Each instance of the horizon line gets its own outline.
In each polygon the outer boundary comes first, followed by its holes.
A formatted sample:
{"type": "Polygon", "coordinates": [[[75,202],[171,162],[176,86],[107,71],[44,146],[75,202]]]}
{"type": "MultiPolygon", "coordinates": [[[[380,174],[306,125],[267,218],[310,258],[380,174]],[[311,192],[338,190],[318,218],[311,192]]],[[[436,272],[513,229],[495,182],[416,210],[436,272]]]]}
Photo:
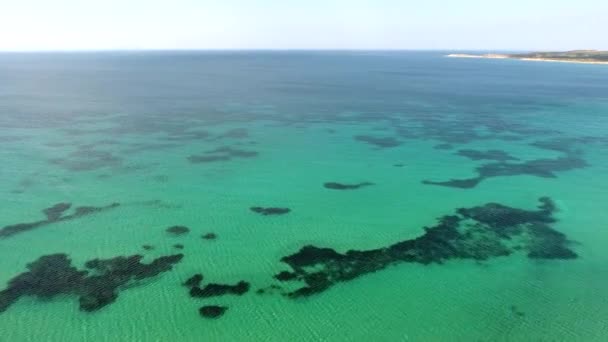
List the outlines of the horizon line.
{"type": "Polygon", "coordinates": [[[597,49],[579,48],[559,50],[559,49],[544,50],[538,49],[515,49],[511,48],[497,49],[487,49],[477,48],[473,49],[463,48],[438,48],[428,49],[406,48],[373,48],[140,48],[125,48],[107,49],[103,48],[101,49],[18,49],[0,50],[0,54],[5,53],[88,53],[111,52],[447,52],[451,51],[466,52],[541,52],[559,52],[581,50],[590,50],[603,51],[597,49]]]}

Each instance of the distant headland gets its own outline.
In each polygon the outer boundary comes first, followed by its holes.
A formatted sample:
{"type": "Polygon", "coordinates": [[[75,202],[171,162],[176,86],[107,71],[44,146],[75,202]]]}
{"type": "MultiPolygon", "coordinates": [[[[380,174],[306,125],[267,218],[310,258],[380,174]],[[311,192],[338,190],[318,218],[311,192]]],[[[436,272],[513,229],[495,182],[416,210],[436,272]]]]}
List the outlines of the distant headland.
{"type": "Polygon", "coordinates": [[[500,59],[517,59],[527,61],[563,62],[572,63],[599,64],[608,64],[608,51],[590,50],[572,50],[574,51],[556,52],[535,52],[519,54],[462,54],[458,53],[446,55],[447,57],[462,58],[477,58],[500,59]]]}

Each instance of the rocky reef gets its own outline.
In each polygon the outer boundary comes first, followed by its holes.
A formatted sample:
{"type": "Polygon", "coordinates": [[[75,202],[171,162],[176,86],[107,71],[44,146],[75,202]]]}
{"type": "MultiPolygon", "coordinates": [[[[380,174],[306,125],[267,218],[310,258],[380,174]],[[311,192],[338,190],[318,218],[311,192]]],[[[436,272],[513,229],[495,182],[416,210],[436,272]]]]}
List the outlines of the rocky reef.
{"type": "Polygon", "coordinates": [[[212,232],[201,235],[203,236],[200,237],[205,240],[213,240],[217,239],[217,234],[212,232]]]}
{"type": "Polygon", "coordinates": [[[225,306],[211,305],[207,305],[209,306],[204,306],[199,309],[199,313],[202,317],[215,319],[221,317],[228,309],[229,308],[225,306]]]}
{"type": "Polygon", "coordinates": [[[251,211],[265,216],[276,215],[283,215],[288,213],[292,210],[288,208],[272,207],[262,207],[257,206],[249,208],[251,211]]]}
{"type": "Polygon", "coordinates": [[[203,275],[199,273],[192,276],[188,279],[185,281],[183,285],[190,288],[197,287],[199,287],[203,279],[203,275]]]}
{"type": "Polygon", "coordinates": [[[335,182],[327,182],[323,184],[325,188],[333,190],[353,190],[358,189],[360,188],[374,185],[374,183],[370,182],[364,182],[353,184],[346,184],[335,182]]]}
{"type": "Polygon", "coordinates": [[[166,232],[172,235],[183,235],[189,233],[190,229],[188,227],[179,225],[177,225],[175,226],[167,227],[166,232]]]}
{"type": "Polygon", "coordinates": [[[0,228],[0,238],[6,238],[21,233],[46,226],[53,223],[75,219],[101,212],[116,208],[121,205],[118,203],[114,203],[104,206],[86,206],[76,207],[71,214],[64,214],[72,207],[72,203],[61,202],[41,211],[47,218],[41,220],[23,223],[11,224],[0,228]]]}
{"type": "Polygon", "coordinates": [[[379,148],[390,148],[399,146],[401,143],[400,141],[392,137],[378,137],[366,135],[358,135],[353,138],[357,141],[363,142],[379,148]]]}
{"type": "Polygon", "coordinates": [[[230,161],[234,159],[245,158],[252,158],[257,156],[259,152],[239,149],[227,146],[226,146],[205,152],[203,155],[192,155],[187,158],[192,163],[205,163],[225,161],[230,161]]]}
{"type": "Polygon", "coordinates": [[[203,289],[198,286],[192,286],[190,290],[190,295],[193,297],[206,298],[210,297],[221,296],[229,294],[236,295],[240,296],[248,292],[250,288],[250,284],[245,281],[239,281],[238,283],[233,285],[227,284],[219,284],[213,283],[207,284],[203,289]]]}
{"type": "Polygon", "coordinates": [[[424,234],[416,238],[398,242],[389,246],[368,250],[348,250],[344,254],[333,249],[308,245],[296,252],[280,259],[292,269],[278,273],[274,278],[284,282],[298,281],[304,283],[303,287],[287,293],[288,297],[298,297],[309,296],[326,290],[340,282],[349,281],[371,272],[375,272],[394,264],[407,262],[425,264],[438,264],[457,259],[486,260],[492,258],[507,256],[517,252],[522,252],[532,259],[577,259],[577,254],[569,248],[569,241],[565,235],[553,229],[551,225],[556,221],[553,215],[556,208],[552,200],[542,196],[538,208],[530,210],[515,208],[496,203],[488,203],[484,205],[470,208],[459,208],[454,214],[441,217],[436,225],[431,227],[424,227],[424,234]]]}
{"type": "Polygon", "coordinates": [[[503,162],[511,160],[518,160],[518,158],[512,156],[506,152],[501,150],[492,150],[482,151],[467,149],[460,150],[455,154],[474,160],[493,160],[503,162]]]}
{"type": "Polygon", "coordinates": [[[494,177],[499,177],[525,175],[547,178],[557,178],[556,172],[560,172],[583,168],[589,166],[584,159],[577,155],[567,155],[552,159],[538,159],[518,163],[508,162],[495,162],[482,165],[476,168],[477,176],[475,177],[463,179],[453,179],[446,181],[432,181],[426,180],[422,182],[425,184],[461,188],[472,188],[476,186],[484,180],[494,177]]]}
{"type": "Polygon", "coordinates": [[[89,312],[98,310],[116,301],[120,292],[127,289],[139,281],[156,276],[172,269],[173,265],[182,260],[184,254],[179,254],[159,257],[146,264],[142,263],[143,255],[120,256],[109,259],[95,259],[85,262],[85,270],[80,270],[73,266],[67,254],[53,254],[42,256],[37,260],[27,265],[27,271],[11,279],[5,289],[0,292],[0,312],[4,312],[22,296],[33,296],[45,301],[61,295],[78,296],[80,310],[89,312]]]}

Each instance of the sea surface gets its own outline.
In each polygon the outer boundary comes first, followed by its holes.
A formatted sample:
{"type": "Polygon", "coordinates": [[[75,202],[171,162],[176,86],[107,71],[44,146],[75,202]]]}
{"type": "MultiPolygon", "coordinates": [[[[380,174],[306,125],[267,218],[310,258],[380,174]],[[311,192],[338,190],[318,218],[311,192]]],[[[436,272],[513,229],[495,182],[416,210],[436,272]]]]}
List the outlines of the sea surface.
{"type": "Polygon", "coordinates": [[[444,52],[259,52],[0,53],[0,341],[607,341],[608,334],[608,66],[504,60],[443,58],[444,52]]]}

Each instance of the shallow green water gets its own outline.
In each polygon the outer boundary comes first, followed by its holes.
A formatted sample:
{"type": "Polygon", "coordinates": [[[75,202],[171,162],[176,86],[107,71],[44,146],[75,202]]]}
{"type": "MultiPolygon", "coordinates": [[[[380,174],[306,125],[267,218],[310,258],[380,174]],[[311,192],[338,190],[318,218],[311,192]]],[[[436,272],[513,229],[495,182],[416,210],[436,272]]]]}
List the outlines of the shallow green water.
{"type": "Polygon", "coordinates": [[[162,256],[184,253],[183,259],[164,273],[120,287],[117,300],[93,312],[80,311],[77,294],[60,294],[48,299],[24,295],[0,314],[2,341],[138,341],[253,340],[276,341],[442,340],[491,341],[546,340],[603,341],[608,333],[608,271],[606,194],[608,189],[608,104],[607,69],[601,66],[445,59],[434,53],[373,54],[311,53],[95,55],[3,55],[0,118],[2,149],[0,227],[45,219],[40,211],[62,201],[76,206],[101,206],[119,202],[119,207],[55,223],[0,238],[0,284],[6,284],[41,256],[65,252],[79,270],[90,259],[143,254],[145,263],[162,256]],[[376,249],[421,236],[442,216],[491,202],[533,211],[542,195],[550,197],[557,207],[551,227],[566,235],[577,259],[532,259],[523,251],[485,260],[451,259],[433,263],[403,262],[334,285],[318,294],[293,299],[282,294],[302,286],[302,282],[279,282],[272,276],[290,268],[280,260],[307,245],[332,248],[339,252],[376,249]],[[476,168],[497,161],[468,159],[456,153],[461,150],[501,150],[515,158],[509,165],[542,160],[511,175],[494,175],[469,188],[423,184],[476,177],[476,168]],[[245,279],[252,289],[242,296],[227,295],[210,298],[191,298],[182,283],[195,273],[203,273],[205,283],[232,284],[245,279]],[[203,305],[228,305],[226,314],[216,319],[202,318],[197,311],[203,305]],[[263,216],[251,211],[252,206],[291,208],[287,215],[263,216]],[[371,182],[375,184],[354,190],[330,190],[322,185],[330,181],[348,184],[371,182]],[[190,233],[174,237],[164,231],[175,224],[190,227],[190,233]],[[225,153],[204,153],[227,146],[238,152],[228,159],[225,153]],[[195,164],[190,156],[225,156],[195,164]],[[373,145],[355,137],[389,138],[373,145]],[[274,284],[282,288],[259,295],[256,291],[274,284]],[[530,144],[553,141],[558,149],[530,144]],[[203,240],[200,235],[214,232],[217,240],[203,240]]]}

